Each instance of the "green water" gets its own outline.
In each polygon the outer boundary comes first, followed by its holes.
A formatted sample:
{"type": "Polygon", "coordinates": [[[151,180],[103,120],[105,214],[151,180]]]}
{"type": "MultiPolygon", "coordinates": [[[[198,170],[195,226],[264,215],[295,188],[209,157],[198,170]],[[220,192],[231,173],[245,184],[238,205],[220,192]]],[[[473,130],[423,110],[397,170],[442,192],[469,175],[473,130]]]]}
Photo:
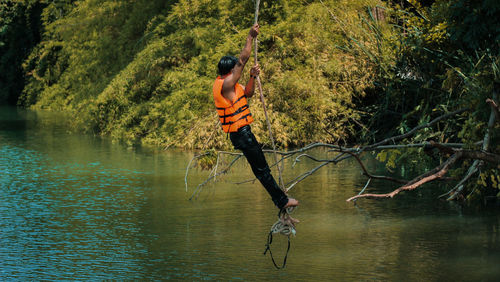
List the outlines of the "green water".
{"type": "MultiPolygon", "coordinates": [[[[68,117],[62,115],[18,110],[13,108],[0,108],[0,280],[243,280],[356,281],[365,280],[398,281],[500,281],[500,242],[499,217],[496,212],[478,213],[465,212],[455,205],[436,201],[431,186],[423,192],[407,193],[392,200],[360,200],[357,206],[345,202],[346,198],[356,194],[365,182],[354,162],[349,162],[325,167],[293,189],[291,194],[302,202],[294,214],[301,222],[293,239],[286,270],[275,270],[268,256],[263,256],[267,232],[276,219],[276,211],[263,188],[256,183],[232,184],[251,177],[249,166],[239,161],[229,175],[206,187],[196,201],[187,201],[197,183],[204,179],[207,173],[193,170],[190,178],[191,184],[187,193],[184,186],[185,167],[194,153],[146,148],[131,148],[103,139],[68,131],[66,124],[68,117]]],[[[294,168],[287,164],[285,178],[289,179],[315,164],[304,161],[294,168]]],[[[280,235],[273,243],[274,254],[281,258],[286,248],[286,239],[280,235]]],[[[377,189],[388,190],[392,187],[378,183],[377,189]]]]}

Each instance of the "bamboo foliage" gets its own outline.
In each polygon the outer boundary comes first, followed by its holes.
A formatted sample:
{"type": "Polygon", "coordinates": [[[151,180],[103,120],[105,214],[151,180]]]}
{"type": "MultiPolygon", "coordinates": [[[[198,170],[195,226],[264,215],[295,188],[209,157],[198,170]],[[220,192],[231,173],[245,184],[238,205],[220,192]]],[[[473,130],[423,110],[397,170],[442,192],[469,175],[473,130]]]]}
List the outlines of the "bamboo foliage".
{"type": "MultiPolygon", "coordinates": [[[[57,7],[50,3],[44,11],[45,30],[43,42],[34,50],[25,64],[26,72],[32,74],[21,98],[23,104],[37,108],[74,111],[80,113],[74,124],[99,134],[111,135],[115,140],[124,140],[132,144],[141,142],[167,146],[201,148],[209,146],[228,147],[228,142],[213,123],[212,114],[211,86],[216,75],[216,64],[224,54],[238,55],[252,20],[253,3],[227,0],[157,1],[109,1],[81,0],[57,7]],[[58,10],[63,11],[60,16],[54,16],[58,10]]],[[[330,142],[347,142],[355,133],[355,123],[361,118],[352,100],[361,98],[374,79],[373,70],[375,63],[339,48],[350,44],[341,30],[349,26],[349,36],[356,39],[364,50],[380,49],[379,45],[369,42],[374,39],[364,35],[369,25],[374,29],[368,6],[381,5],[381,1],[329,1],[317,2],[283,1],[262,1],[260,20],[262,27],[260,36],[262,76],[265,94],[268,101],[277,141],[280,146],[297,146],[315,140],[330,142]],[[331,13],[335,13],[340,22],[331,19],[331,13]]],[[[255,99],[251,108],[256,120],[254,130],[264,143],[268,142],[259,102],[255,99]]],[[[245,72],[243,82],[249,77],[245,72]]],[[[376,36],[383,37],[378,30],[376,36]]]]}

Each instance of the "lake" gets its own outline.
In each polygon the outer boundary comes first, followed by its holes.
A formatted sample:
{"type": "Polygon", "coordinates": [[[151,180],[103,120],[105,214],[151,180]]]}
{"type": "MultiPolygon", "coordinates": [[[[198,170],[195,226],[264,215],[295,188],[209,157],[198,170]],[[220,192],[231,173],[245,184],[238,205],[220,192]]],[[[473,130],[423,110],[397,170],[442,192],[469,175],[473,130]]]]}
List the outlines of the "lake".
{"type": "MultiPolygon", "coordinates": [[[[499,216],[497,211],[470,212],[456,204],[436,200],[438,193],[428,186],[384,200],[360,199],[355,205],[344,200],[358,193],[366,181],[355,162],[349,161],[324,167],[292,189],[290,193],[302,203],[292,215],[301,220],[295,237],[291,236],[291,247],[285,270],[275,270],[269,255],[263,256],[268,231],[276,219],[277,210],[259,183],[234,184],[252,178],[250,167],[240,159],[228,174],[205,186],[196,200],[188,201],[197,184],[204,180],[209,173],[195,168],[190,171],[188,193],[183,183],[186,167],[194,152],[140,146],[131,147],[103,138],[68,131],[67,121],[70,117],[61,114],[1,107],[0,116],[0,280],[224,280],[265,281],[270,280],[327,281],[489,281],[500,280],[500,239],[499,216]]],[[[305,159],[293,168],[291,161],[285,164],[284,178],[288,180],[316,165],[305,159]]],[[[273,253],[280,264],[286,249],[286,236],[275,235],[272,247],[273,253]]],[[[371,186],[372,191],[386,192],[395,188],[393,184],[378,182],[371,186]]],[[[370,169],[380,169],[381,165],[372,159],[368,161],[370,169]]],[[[311,153],[321,156],[328,153],[318,150],[311,153]]]]}

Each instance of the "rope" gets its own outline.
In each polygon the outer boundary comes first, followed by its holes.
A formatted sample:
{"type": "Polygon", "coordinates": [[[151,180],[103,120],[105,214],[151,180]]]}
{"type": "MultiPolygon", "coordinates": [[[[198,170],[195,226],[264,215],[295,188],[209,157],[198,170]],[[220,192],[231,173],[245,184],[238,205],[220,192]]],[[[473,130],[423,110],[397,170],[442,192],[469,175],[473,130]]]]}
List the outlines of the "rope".
{"type": "Polygon", "coordinates": [[[294,208],[295,207],[290,207],[286,209],[281,209],[279,213],[278,214],[278,218],[279,218],[277,222],[275,222],[271,228],[271,232],[274,233],[279,233],[286,236],[292,235],[296,235],[296,231],[291,219],[290,212],[291,214],[294,208]]]}
{"type": "MultiPolygon", "coordinates": [[[[279,175],[279,184],[282,190],[286,192],[284,185],[283,179],[282,178],[282,174],[280,166],[278,163],[278,159],[274,140],[268,115],[266,105],[264,99],[261,82],[259,74],[256,78],[257,79],[257,83],[260,95],[260,99],[262,104],[266,120],[270,138],[274,154],[275,163],[277,164],[279,175]]],[[[256,37],[254,43],[254,64],[257,65],[258,61],[258,41],[256,37]]],[[[260,0],[256,0],[256,3],[254,19],[254,24],[258,24],[258,17],[260,2],[260,0]]]]}
{"type": "MultiPolygon", "coordinates": [[[[294,207],[290,207],[287,209],[281,209],[278,214],[278,221],[273,224],[267,238],[266,248],[264,252],[264,256],[269,251],[274,266],[278,269],[283,269],[286,265],[286,263],[291,244],[290,239],[291,234],[295,235],[296,232],[293,221],[289,214],[293,211],[294,207]],[[288,244],[285,256],[284,257],[282,266],[278,266],[274,258],[271,250],[271,246],[274,232],[287,236],[288,244]]],[[[279,186],[286,194],[286,191],[282,177],[282,173],[280,165],[278,163],[278,159],[270,122],[263,94],[260,76],[256,75],[257,83],[260,95],[260,98],[263,108],[266,120],[270,138],[274,154],[274,158],[277,165],[279,176],[279,186]]],[[[257,65],[258,61],[258,41],[255,37],[254,44],[254,64],[257,65]]],[[[254,20],[254,24],[258,24],[258,17],[260,2],[260,0],[256,0],[254,20]]]]}
{"type": "Polygon", "coordinates": [[[290,220],[290,214],[293,210],[292,206],[291,208],[285,209],[281,209],[278,214],[278,218],[279,218],[277,222],[273,224],[267,238],[266,248],[263,254],[265,255],[269,251],[272,262],[276,269],[281,269],[285,268],[289,252],[291,245],[290,239],[290,235],[295,235],[296,233],[295,229],[293,225],[290,220]],[[279,233],[283,235],[287,236],[287,249],[281,266],[278,265],[275,260],[271,250],[271,246],[273,239],[273,233],[279,233]]]}
{"type": "Polygon", "coordinates": [[[288,242],[286,254],[283,260],[283,262],[282,266],[278,266],[275,260],[274,259],[270,246],[271,245],[273,236],[272,237],[273,231],[269,232],[266,246],[266,250],[264,251],[264,255],[269,251],[272,261],[276,269],[281,269],[285,268],[288,254],[290,249],[291,244],[290,243],[290,238],[291,237],[287,236],[288,240],[288,242]]]}

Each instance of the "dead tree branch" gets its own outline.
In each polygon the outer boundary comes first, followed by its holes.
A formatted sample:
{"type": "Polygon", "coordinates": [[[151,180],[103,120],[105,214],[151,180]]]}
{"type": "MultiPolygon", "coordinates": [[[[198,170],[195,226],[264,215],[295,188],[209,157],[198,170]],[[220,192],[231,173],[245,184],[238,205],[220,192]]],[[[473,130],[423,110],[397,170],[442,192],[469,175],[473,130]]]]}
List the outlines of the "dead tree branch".
{"type": "Polygon", "coordinates": [[[484,161],[495,164],[500,164],[500,155],[495,154],[487,152],[481,151],[463,150],[464,157],[466,158],[479,160],[484,161]]]}
{"type": "Polygon", "coordinates": [[[500,122],[500,112],[498,104],[493,100],[488,98],[487,100],[486,98],[486,103],[490,105],[491,108],[495,115],[497,123],[498,122],[500,122]]]}
{"type": "Polygon", "coordinates": [[[464,158],[480,160],[496,164],[500,164],[500,155],[484,151],[471,150],[461,149],[458,150],[450,147],[444,146],[442,145],[444,144],[437,143],[433,141],[430,141],[430,145],[437,148],[442,152],[449,155],[453,154],[458,151],[462,152],[464,156],[464,158]]]}
{"type": "Polygon", "coordinates": [[[188,179],[187,181],[189,170],[190,168],[192,163],[194,160],[204,156],[208,155],[208,153],[203,153],[205,154],[196,155],[192,158],[188,164],[187,169],[186,167],[185,178],[185,185],[186,193],[188,190],[188,179]]]}
{"type": "Polygon", "coordinates": [[[480,163],[481,164],[479,160],[475,160],[471,166],[470,166],[466,175],[455,185],[453,189],[452,189],[446,193],[440,196],[439,197],[439,198],[452,194],[447,200],[452,200],[456,199],[463,189],[464,188],[464,184],[477,172],[480,167],[480,163]]]}
{"type": "Polygon", "coordinates": [[[331,162],[323,162],[323,163],[309,171],[306,172],[297,177],[291,182],[287,184],[288,188],[286,188],[285,192],[287,192],[297,184],[306,178],[311,175],[322,167],[330,163],[331,162]]]}
{"type": "MultiPolygon", "coordinates": [[[[237,160],[243,156],[243,154],[236,153],[230,152],[224,152],[222,151],[217,153],[217,164],[219,161],[220,155],[224,154],[233,155],[236,157],[222,170],[218,173],[217,174],[216,168],[217,170],[217,166],[213,169],[208,178],[203,182],[199,184],[189,199],[190,200],[197,196],[200,192],[202,187],[210,181],[220,175],[227,173],[232,166],[237,160]]],[[[186,171],[185,180],[186,190],[187,192],[188,187],[187,180],[188,172],[191,162],[195,159],[199,158],[203,156],[208,155],[208,153],[206,153],[193,157],[190,162],[186,171]]]]}
{"type": "Polygon", "coordinates": [[[442,177],[446,174],[450,167],[452,165],[459,159],[463,156],[460,152],[451,156],[447,161],[430,171],[417,177],[411,181],[407,184],[389,193],[383,194],[360,194],[350,198],[346,201],[352,201],[359,198],[392,198],[396,195],[403,191],[413,190],[426,183],[442,177]]]}
{"type": "Polygon", "coordinates": [[[322,167],[330,163],[332,163],[337,164],[337,163],[350,157],[351,156],[345,156],[344,154],[340,154],[333,158],[334,159],[324,161],[323,163],[316,167],[298,176],[288,183],[285,192],[287,192],[297,184],[306,178],[311,175],[322,167]]]}
{"type": "Polygon", "coordinates": [[[391,142],[394,143],[397,141],[399,141],[409,137],[416,133],[419,130],[430,127],[439,122],[446,119],[469,110],[468,108],[463,108],[453,112],[440,116],[427,123],[417,126],[406,133],[404,134],[388,138],[374,144],[365,147],[365,150],[384,145],[391,142]]]}
{"type": "MultiPolygon", "coordinates": [[[[483,164],[480,160],[476,159],[473,163],[469,168],[467,173],[463,179],[452,189],[445,195],[451,195],[446,199],[450,201],[457,199],[461,195],[463,190],[465,186],[465,182],[469,180],[479,169],[483,164]]],[[[488,126],[483,140],[482,146],[482,150],[485,154],[489,149],[491,135],[490,132],[493,128],[495,121],[497,112],[495,107],[491,107],[490,118],[489,116],[488,126]]],[[[497,92],[493,92],[493,101],[497,99],[497,92]]]]}
{"type": "MultiPolygon", "coordinates": [[[[371,181],[372,178],[369,178],[366,183],[362,190],[359,192],[357,196],[359,196],[363,194],[366,189],[369,185],[371,181]]],[[[354,202],[355,202],[358,200],[356,199],[351,200],[354,202]]]]}
{"type": "MultiPolygon", "coordinates": [[[[426,183],[439,179],[443,179],[444,176],[448,171],[451,166],[461,159],[473,159],[475,160],[462,180],[449,192],[440,196],[441,197],[451,194],[453,190],[462,189],[465,182],[469,180],[471,176],[475,174],[483,161],[490,162],[496,164],[500,164],[500,156],[495,154],[481,151],[476,151],[461,149],[452,149],[444,146],[438,143],[432,142],[432,144],[440,149],[445,153],[449,154],[451,152],[452,156],[445,162],[430,171],[420,175],[399,188],[389,193],[383,194],[359,194],[356,196],[350,198],[346,201],[351,201],[360,198],[391,198],[403,191],[409,190],[413,190],[426,183]]],[[[355,157],[363,168],[363,166],[357,155],[355,157]]],[[[380,179],[391,180],[386,178],[385,178],[380,179]]]]}
{"type": "Polygon", "coordinates": [[[383,176],[373,175],[370,173],[368,171],[363,163],[360,158],[359,155],[351,152],[346,152],[355,158],[363,171],[363,174],[371,179],[378,179],[390,181],[398,183],[405,184],[409,182],[407,180],[399,179],[387,176],[383,176]]]}
{"type": "MultiPolygon", "coordinates": [[[[403,191],[414,190],[426,183],[436,180],[449,179],[444,176],[459,159],[475,159],[467,174],[447,195],[451,194],[450,198],[455,197],[456,193],[461,193],[464,183],[477,172],[483,162],[487,162],[500,165],[500,155],[494,154],[488,151],[490,140],[490,131],[498,113],[498,106],[494,101],[496,94],[493,98],[487,101],[492,106],[492,111],[486,134],[481,142],[476,142],[474,146],[481,145],[481,150],[474,150],[464,149],[465,144],[457,143],[438,143],[433,141],[411,144],[398,144],[396,143],[414,135],[420,130],[431,127],[442,121],[470,110],[466,107],[440,116],[428,122],[415,127],[406,133],[388,138],[370,145],[357,147],[345,147],[337,145],[324,143],[312,143],[299,149],[287,151],[275,151],[281,158],[276,160],[270,167],[284,164],[284,160],[296,156],[292,167],[304,157],[320,164],[313,168],[297,176],[287,183],[285,191],[287,192],[299,183],[325,166],[332,163],[336,164],[346,159],[353,157],[359,165],[363,173],[368,179],[365,185],[358,195],[351,197],[346,201],[354,201],[360,198],[391,198],[403,191]],[[439,149],[442,154],[449,156],[447,160],[433,169],[416,177],[410,181],[382,175],[375,175],[369,172],[361,159],[361,154],[368,151],[374,151],[410,148],[421,148],[432,147],[439,149]],[[381,194],[363,194],[373,179],[377,179],[399,183],[403,185],[389,193],[381,194]],[[332,158],[319,158],[308,153],[308,151],[317,148],[326,148],[328,152],[338,152],[339,154],[332,158]]],[[[215,180],[217,176],[226,173],[235,162],[244,155],[240,153],[226,152],[217,152],[217,161],[215,166],[207,179],[197,186],[190,199],[194,198],[201,192],[201,188],[211,180],[215,180]],[[218,172],[219,159],[224,153],[237,156],[222,170],[218,172]]],[[[188,173],[192,163],[196,159],[207,154],[202,154],[193,158],[188,165],[185,176],[186,190],[188,173]]],[[[255,182],[255,178],[237,183],[255,182]]],[[[266,153],[275,152],[274,150],[262,150],[266,153]]]]}

